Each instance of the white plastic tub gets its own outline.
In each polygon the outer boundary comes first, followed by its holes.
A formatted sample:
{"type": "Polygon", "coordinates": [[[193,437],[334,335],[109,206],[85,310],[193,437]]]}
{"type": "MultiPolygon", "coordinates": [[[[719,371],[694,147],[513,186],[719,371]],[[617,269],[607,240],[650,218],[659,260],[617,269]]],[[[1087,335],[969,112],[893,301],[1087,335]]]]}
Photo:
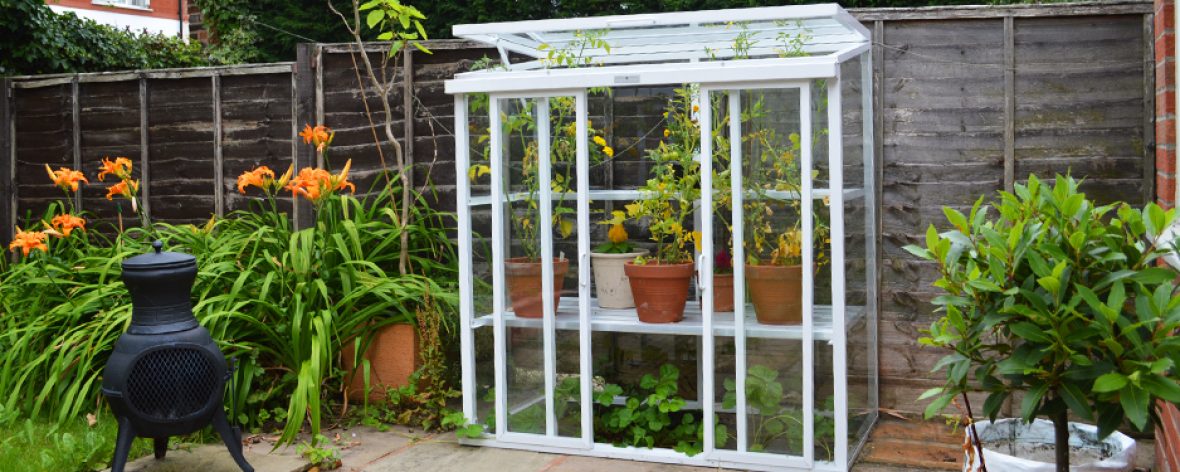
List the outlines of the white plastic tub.
{"type": "MultiPolygon", "coordinates": [[[[1018,419],[1001,419],[994,424],[987,420],[974,423],[982,444],[988,472],[1055,472],[1054,450],[1055,442],[1053,423],[1039,418],[1029,425],[1018,419]]],[[[1100,442],[1097,437],[1097,427],[1093,425],[1069,422],[1071,454],[1071,472],[1129,472],[1133,470],[1136,450],[1136,441],[1121,433],[1115,432],[1100,442]]],[[[974,442],[970,438],[971,428],[967,427],[965,439],[973,446],[964,463],[964,472],[972,472],[980,470],[979,458],[975,456],[974,442]]]]}

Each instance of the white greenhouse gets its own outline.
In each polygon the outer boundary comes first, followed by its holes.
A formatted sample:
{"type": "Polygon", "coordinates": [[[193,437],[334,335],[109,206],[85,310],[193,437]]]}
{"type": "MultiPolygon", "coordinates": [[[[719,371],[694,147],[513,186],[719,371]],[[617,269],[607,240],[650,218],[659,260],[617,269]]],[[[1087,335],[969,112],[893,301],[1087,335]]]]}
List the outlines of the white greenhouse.
{"type": "Polygon", "coordinates": [[[827,4],[455,26],[454,35],[495,46],[500,53],[445,83],[454,98],[460,270],[463,411],[469,423],[464,444],[696,465],[763,470],[849,470],[877,418],[877,167],[873,158],[871,33],[838,5],[827,4]]]}

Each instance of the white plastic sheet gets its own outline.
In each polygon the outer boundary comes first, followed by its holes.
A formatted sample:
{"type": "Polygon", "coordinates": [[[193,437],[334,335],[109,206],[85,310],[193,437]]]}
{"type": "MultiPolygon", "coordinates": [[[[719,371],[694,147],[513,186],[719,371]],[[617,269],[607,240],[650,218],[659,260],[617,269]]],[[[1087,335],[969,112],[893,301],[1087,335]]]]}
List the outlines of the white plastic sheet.
{"type": "MultiPolygon", "coordinates": [[[[1018,442],[1029,444],[1046,444],[1051,452],[1055,442],[1053,423],[1039,418],[1029,425],[1018,419],[1002,419],[993,424],[989,421],[977,421],[975,426],[980,438],[984,444],[984,456],[989,472],[1055,472],[1055,463],[1030,460],[1010,455],[1003,451],[988,449],[986,443],[1013,438],[1018,442]]],[[[1097,426],[1079,423],[1070,423],[1070,445],[1098,448],[1107,448],[1112,454],[1105,460],[1087,463],[1071,464],[1070,470],[1074,472],[1129,472],[1133,470],[1136,450],[1136,441],[1118,431],[1101,441],[1097,439],[1097,426]]],[[[972,454],[964,463],[964,472],[979,470],[979,459],[972,454]]],[[[972,430],[967,427],[968,440],[972,430]]]]}

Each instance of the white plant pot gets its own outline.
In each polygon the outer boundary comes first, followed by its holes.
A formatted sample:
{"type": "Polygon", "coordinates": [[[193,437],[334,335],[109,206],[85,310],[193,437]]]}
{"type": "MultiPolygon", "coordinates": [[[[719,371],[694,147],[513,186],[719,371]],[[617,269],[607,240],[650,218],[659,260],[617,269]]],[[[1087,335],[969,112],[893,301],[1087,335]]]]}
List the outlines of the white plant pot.
{"type": "Polygon", "coordinates": [[[635,306],[628,277],[625,275],[624,268],[625,263],[632,261],[641,256],[647,255],[649,251],[642,249],[635,252],[627,253],[591,253],[592,267],[598,305],[603,308],[610,308],[614,309],[631,308],[635,306]]]}
{"type": "MultiPolygon", "coordinates": [[[[987,420],[975,422],[975,426],[983,446],[985,460],[989,471],[1022,472],[1056,472],[1054,459],[1055,441],[1053,421],[1038,419],[1027,425],[1020,418],[998,419],[995,424],[987,420]]],[[[1136,442],[1129,437],[1116,431],[1103,440],[1097,440],[1097,426],[1071,422],[1069,426],[1071,453],[1070,472],[1128,472],[1134,470],[1136,442]]],[[[964,464],[964,472],[980,470],[979,458],[975,456],[974,442],[970,439],[971,427],[966,427],[965,438],[972,446],[964,464]]]]}

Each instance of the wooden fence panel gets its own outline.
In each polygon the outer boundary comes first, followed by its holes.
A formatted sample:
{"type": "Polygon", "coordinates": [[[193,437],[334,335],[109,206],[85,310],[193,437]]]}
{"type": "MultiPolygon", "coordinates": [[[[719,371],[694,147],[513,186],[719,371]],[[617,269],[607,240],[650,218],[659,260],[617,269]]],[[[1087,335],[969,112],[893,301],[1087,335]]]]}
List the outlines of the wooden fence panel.
{"type": "MultiPolygon", "coordinates": [[[[1131,2],[1103,5],[1034,6],[859,10],[853,13],[874,28],[878,151],[882,184],[879,213],[882,228],[879,344],[882,406],[909,411],[921,410],[918,393],[939,381],[928,369],[942,353],[917,347],[916,340],[934,317],[930,304],[936,271],[900,248],[920,242],[927,225],[945,228],[942,206],[967,209],[980,194],[991,194],[1034,173],[1044,177],[1067,171],[1086,179],[1086,190],[1104,201],[1119,199],[1141,205],[1152,192],[1153,116],[1149,2],[1131,2]]],[[[301,45],[296,64],[13,78],[9,107],[0,106],[0,124],[14,131],[0,134],[0,184],[11,166],[13,183],[0,194],[13,195],[18,215],[39,214],[50,200],[62,197],[45,176],[43,165],[72,166],[76,152],[91,177],[102,156],[127,155],[143,170],[152,214],[157,221],[201,223],[215,213],[244,209],[251,198],[237,194],[235,176],[256,165],[267,165],[280,174],[292,162],[315,166],[315,154],[293,135],[306,124],[324,123],[338,131],[329,163],[337,170],[350,157],[358,188],[365,191],[382,169],[376,142],[386,140],[380,127],[375,138],[364,105],[380,125],[383,110],[362,70],[359,84],[351,45],[301,45]],[[78,80],[77,127],[72,94],[78,80]]],[[[383,71],[398,80],[389,94],[395,120],[393,134],[412,146],[416,185],[432,184],[429,199],[439,210],[454,210],[454,158],[452,97],[444,93],[444,82],[496,50],[462,41],[431,42],[432,55],[413,53],[412,94],[407,98],[398,64],[383,71]],[[402,119],[409,111],[409,135],[402,119]]],[[[590,117],[617,152],[615,159],[593,169],[592,181],[619,188],[639,186],[648,175],[643,153],[659,143],[661,113],[670,88],[617,88],[609,98],[591,99],[590,117]]],[[[116,208],[104,199],[105,187],[96,182],[83,193],[82,207],[106,219],[116,208]]],[[[390,169],[395,160],[388,143],[381,150],[390,169]]],[[[306,225],[309,207],[299,204],[297,219],[306,225]]],[[[368,57],[379,64],[382,50],[373,44],[368,57]]],[[[0,211],[3,238],[12,228],[0,211]]]]}

